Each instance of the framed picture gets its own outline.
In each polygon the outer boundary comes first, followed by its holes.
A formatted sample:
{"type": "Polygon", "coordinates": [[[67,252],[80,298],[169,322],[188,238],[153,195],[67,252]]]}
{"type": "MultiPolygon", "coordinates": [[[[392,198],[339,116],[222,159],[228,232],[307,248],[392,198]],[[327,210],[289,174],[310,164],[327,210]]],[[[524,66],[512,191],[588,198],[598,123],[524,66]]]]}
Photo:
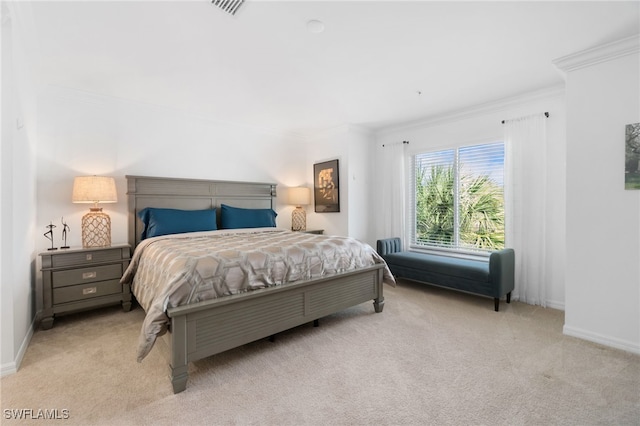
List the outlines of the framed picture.
{"type": "Polygon", "coordinates": [[[314,198],[315,212],[321,213],[326,212],[340,212],[339,181],[339,168],[338,159],[330,161],[314,164],[314,198]]]}
{"type": "Polygon", "coordinates": [[[625,189],[640,189],[640,123],[635,123],[626,125],[625,156],[625,189]]]}

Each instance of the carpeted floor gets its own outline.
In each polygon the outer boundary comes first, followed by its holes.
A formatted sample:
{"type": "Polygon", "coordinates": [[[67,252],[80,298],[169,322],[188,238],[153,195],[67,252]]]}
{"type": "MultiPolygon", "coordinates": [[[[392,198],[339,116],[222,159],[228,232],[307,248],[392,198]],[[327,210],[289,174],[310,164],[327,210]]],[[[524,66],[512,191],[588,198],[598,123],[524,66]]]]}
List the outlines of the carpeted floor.
{"type": "Polygon", "coordinates": [[[36,331],[18,373],[1,379],[2,424],[157,425],[246,425],[640,425],[640,356],[562,335],[563,312],[519,303],[501,303],[501,313],[493,312],[493,300],[403,281],[395,288],[385,287],[386,302],[383,314],[375,314],[370,302],[323,319],[319,328],[307,325],[279,334],[274,343],[262,340],[192,364],[186,392],[174,396],[167,374],[167,367],[157,348],[141,363],[136,362],[135,350],[143,313],[139,307],[126,314],[117,307],[60,317],[49,331],[36,331]],[[54,414],[65,419],[18,421],[12,417],[29,409],[31,417],[54,414]]]}

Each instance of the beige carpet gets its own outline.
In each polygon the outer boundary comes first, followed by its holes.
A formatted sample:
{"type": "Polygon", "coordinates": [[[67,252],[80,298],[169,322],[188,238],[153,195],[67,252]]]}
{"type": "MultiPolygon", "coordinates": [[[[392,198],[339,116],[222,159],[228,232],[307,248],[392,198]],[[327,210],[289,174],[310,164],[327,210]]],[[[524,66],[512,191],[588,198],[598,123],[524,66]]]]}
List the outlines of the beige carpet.
{"type": "Polygon", "coordinates": [[[385,312],[376,315],[370,302],[322,320],[319,329],[306,325],[278,335],[275,344],[265,339],[193,364],[186,392],[174,395],[168,379],[166,364],[156,348],[143,363],[136,363],[135,348],[143,313],[139,307],[126,314],[116,307],[58,318],[49,331],[36,331],[18,373],[1,379],[2,424],[161,425],[231,424],[316,425],[573,425],[640,425],[640,357],[562,335],[563,312],[516,303],[501,303],[501,313],[493,312],[493,300],[402,281],[396,289],[387,286],[385,312]],[[68,413],[68,420],[16,421],[8,413],[29,408],[35,417],[39,410],[54,410],[61,417],[68,413]]]}

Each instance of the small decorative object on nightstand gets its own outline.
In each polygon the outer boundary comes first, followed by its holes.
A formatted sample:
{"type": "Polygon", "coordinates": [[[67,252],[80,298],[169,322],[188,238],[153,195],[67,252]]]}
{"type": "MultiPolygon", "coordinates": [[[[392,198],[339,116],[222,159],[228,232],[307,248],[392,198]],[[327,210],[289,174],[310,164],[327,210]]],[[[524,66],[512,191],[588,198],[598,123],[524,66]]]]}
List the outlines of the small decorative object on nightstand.
{"type": "Polygon", "coordinates": [[[84,215],[82,219],[82,240],[84,248],[97,247],[107,247],[111,245],[111,224],[110,217],[98,207],[98,203],[113,203],[117,202],[117,196],[115,182],[114,178],[110,177],[96,176],[83,176],[74,178],[72,202],[77,203],[92,203],[95,205],[90,208],[90,212],[84,215]]]}
{"type": "Polygon", "coordinates": [[[63,226],[62,234],[62,238],[64,242],[64,245],[60,248],[63,249],[68,249],[71,247],[67,245],[67,235],[70,230],[70,228],[64,220],[64,217],[61,217],[61,222],[63,226]]]}
{"type": "Polygon", "coordinates": [[[310,192],[309,188],[303,187],[296,187],[294,188],[289,188],[289,204],[297,205],[296,206],[292,213],[292,231],[306,231],[306,211],[301,207],[310,203],[310,192]]]}
{"type": "Polygon", "coordinates": [[[130,247],[127,243],[106,248],[79,249],[70,249],[58,252],[43,252],[39,254],[42,258],[43,298],[43,311],[41,325],[43,329],[50,329],[53,325],[54,316],[58,314],[95,308],[101,306],[120,303],[125,311],[129,311],[131,307],[131,294],[129,284],[121,284],[120,280],[130,261],[130,247]]]}
{"type": "Polygon", "coordinates": [[[53,236],[53,228],[57,227],[51,223],[53,222],[50,222],[50,224],[46,226],[48,229],[49,230],[45,233],[44,234],[45,237],[51,241],[51,248],[48,248],[49,251],[57,250],[58,249],[54,247],[53,236]]]}

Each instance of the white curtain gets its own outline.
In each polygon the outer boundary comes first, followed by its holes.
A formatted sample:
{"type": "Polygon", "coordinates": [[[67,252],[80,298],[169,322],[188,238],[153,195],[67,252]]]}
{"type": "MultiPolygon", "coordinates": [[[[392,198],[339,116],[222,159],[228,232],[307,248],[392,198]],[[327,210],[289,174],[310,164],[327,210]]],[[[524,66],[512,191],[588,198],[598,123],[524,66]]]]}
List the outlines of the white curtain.
{"type": "Polygon", "coordinates": [[[547,284],[546,215],[547,186],[546,171],[546,117],[543,113],[505,121],[504,126],[505,156],[505,245],[515,250],[515,288],[513,294],[514,299],[530,304],[546,306],[546,288],[547,284]]]}
{"type": "Polygon", "coordinates": [[[378,228],[383,230],[383,234],[380,238],[400,237],[404,246],[407,247],[405,221],[405,191],[406,187],[405,176],[405,148],[407,143],[401,142],[396,143],[387,143],[382,146],[380,152],[381,161],[378,162],[381,166],[378,172],[378,178],[381,184],[381,211],[380,218],[381,222],[378,228]]]}

